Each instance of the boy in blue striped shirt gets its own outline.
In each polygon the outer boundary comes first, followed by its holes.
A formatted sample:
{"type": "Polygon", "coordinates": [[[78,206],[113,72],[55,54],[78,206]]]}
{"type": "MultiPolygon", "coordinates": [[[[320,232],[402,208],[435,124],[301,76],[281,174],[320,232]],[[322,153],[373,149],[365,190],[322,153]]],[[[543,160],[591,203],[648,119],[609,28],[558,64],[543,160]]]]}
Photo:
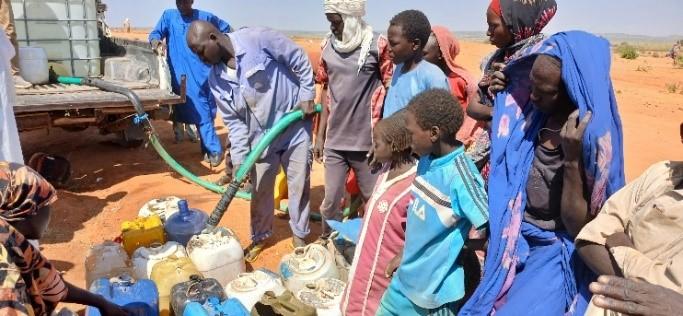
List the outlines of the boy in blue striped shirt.
{"type": "MultiPolygon", "coordinates": [[[[464,114],[461,107],[448,90],[434,89],[419,94],[407,105],[406,128],[411,132],[413,152],[420,156],[417,173],[412,190],[415,200],[408,213],[405,245],[398,269],[382,299],[378,315],[456,315],[465,293],[463,268],[457,261],[471,228],[484,229],[488,221],[488,200],[483,181],[474,164],[465,154],[463,146],[454,137],[462,123],[464,114]]],[[[390,262],[389,270],[393,269],[390,262]]]]}

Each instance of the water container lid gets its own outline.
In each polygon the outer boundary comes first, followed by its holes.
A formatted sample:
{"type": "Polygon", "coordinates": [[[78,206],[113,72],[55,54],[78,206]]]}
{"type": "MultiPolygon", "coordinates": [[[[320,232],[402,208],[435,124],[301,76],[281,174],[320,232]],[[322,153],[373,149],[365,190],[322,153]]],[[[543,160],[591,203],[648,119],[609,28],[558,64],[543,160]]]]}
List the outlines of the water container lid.
{"type": "Polygon", "coordinates": [[[207,214],[201,211],[194,209],[189,209],[186,200],[182,200],[178,202],[179,212],[172,215],[168,218],[165,225],[166,231],[172,234],[189,234],[194,235],[200,233],[206,225],[206,222],[208,218],[207,214]]]}
{"type": "Polygon", "coordinates": [[[323,246],[312,244],[305,247],[297,248],[295,249],[293,254],[289,260],[289,264],[293,270],[299,273],[313,273],[323,267],[326,261],[325,249],[319,249],[323,246]]]}

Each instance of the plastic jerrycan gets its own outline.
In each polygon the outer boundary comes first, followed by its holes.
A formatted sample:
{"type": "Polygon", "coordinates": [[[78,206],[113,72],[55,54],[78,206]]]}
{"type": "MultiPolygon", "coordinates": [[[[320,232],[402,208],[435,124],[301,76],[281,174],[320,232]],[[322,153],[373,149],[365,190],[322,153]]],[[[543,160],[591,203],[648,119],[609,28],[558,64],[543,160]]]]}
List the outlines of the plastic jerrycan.
{"type": "Polygon", "coordinates": [[[221,302],[217,297],[211,297],[205,304],[201,305],[195,301],[188,304],[184,311],[183,316],[249,316],[250,312],[236,299],[228,299],[221,302]]]}
{"type": "Polygon", "coordinates": [[[200,210],[190,209],[186,200],[180,200],[178,203],[178,212],[172,215],[167,219],[164,227],[169,240],[177,242],[182,245],[186,246],[191,237],[200,233],[205,228],[208,217],[208,215],[200,210]]]}
{"type": "Polygon", "coordinates": [[[187,244],[187,250],[190,258],[201,273],[207,278],[214,278],[224,287],[231,281],[246,270],[243,251],[239,240],[234,232],[229,229],[220,227],[213,231],[193,236],[187,244]]]}
{"type": "Polygon", "coordinates": [[[275,296],[281,296],[286,290],[279,276],[273,272],[263,268],[255,270],[254,272],[240,274],[239,277],[232,281],[225,287],[225,291],[229,298],[233,298],[238,299],[247,310],[252,310],[256,304],[260,301],[265,293],[269,291],[273,292],[275,296]]]}
{"type": "Polygon", "coordinates": [[[339,279],[339,273],[333,256],[324,246],[317,244],[310,244],[305,247],[295,248],[293,253],[284,256],[281,261],[280,266],[280,272],[286,288],[296,295],[301,290],[305,288],[307,284],[314,283],[319,279],[327,277],[328,278],[339,279]]]}
{"type": "Polygon", "coordinates": [[[155,199],[149,201],[140,208],[138,215],[138,217],[148,217],[155,214],[160,216],[163,223],[172,215],[178,212],[178,203],[181,199],[174,196],[170,196],[166,197],[155,199]]]}
{"type": "Polygon", "coordinates": [[[112,278],[123,274],[132,275],[131,263],[128,255],[120,244],[110,241],[106,241],[100,244],[92,246],[87,253],[85,261],[85,274],[86,286],[88,289],[94,281],[101,278],[112,278]]]}
{"type": "MultiPolygon", "coordinates": [[[[114,279],[102,278],[94,281],[90,288],[90,292],[101,295],[109,301],[124,307],[133,312],[132,316],[155,316],[159,315],[159,293],[155,284],[150,280],[140,280],[134,281],[130,275],[123,275],[114,279]]],[[[86,316],[101,316],[99,309],[92,307],[87,307],[86,312],[86,316]]]]}
{"type": "Polygon", "coordinates": [[[276,209],[282,209],[282,201],[288,198],[288,193],[287,178],[282,168],[281,167],[277,176],[276,175],[274,190],[274,205],[276,209]]]}
{"type": "Polygon", "coordinates": [[[185,248],[181,245],[175,242],[170,241],[165,244],[154,244],[149,247],[143,247],[136,249],[132,256],[132,262],[135,279],[149,279],[153,268],[155,264],[171,256],[180,257],[188,257],[185,248]]]}
{"type": "Polygon", "coordinates": [[[217,280],[210,278],[203,278],[198,275],[192,275],[189,281],[177,284],[171,289],[171,305],[172,309],[176,315],[182,315],[187,304],[194,302],[201,304],[206,303],[209,298],[214,297],[220,300],[224,300],[226,297],[224,290],[217,280]]]}
{"type": "Polygon", "coordinates": [[[152,244],[165,243],[166,239],[165,237],[163,225],[159,216],[156,215],[144,218],[138,218],[132,221],[126,221],[121,224],[122,231],[123,247],[130,256],[137,248],[151,246],[152,244]]]}
{"type": "Polygon", "coordinates": [[[199,271],[196,268],[189,258],[185,257],[179,257],[171,256],[159,262],[153,267],[150,279],[156,283],[159,291],[159,297],[160,315],[165,316],[172,315],[170,300],[172,288],[177,284],[189,281],[193,275],[198,275],[203,277],[199,271]]]}
{"type": "Polygon", "coordinates": [[[345,282],[336,279],[328,278],[322,278],[311,284],[307,284],[306,287],[297,293],[297,298],[306,305],[316,308],[317,315],[322,316],[341,316],[341,301],[346,286],[345,282]]]}

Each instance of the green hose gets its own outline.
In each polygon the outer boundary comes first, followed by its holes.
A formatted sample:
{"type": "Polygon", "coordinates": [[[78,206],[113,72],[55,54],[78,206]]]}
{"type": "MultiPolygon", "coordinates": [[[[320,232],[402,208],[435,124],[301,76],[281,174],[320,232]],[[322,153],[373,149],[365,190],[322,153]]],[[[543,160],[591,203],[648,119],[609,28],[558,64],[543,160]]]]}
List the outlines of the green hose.
{"type": "MultiPolygon", "coordinates": [[[[240,190],[239,188],[254,164],[269,145],[273,141],[292,124],[303,119],[305,114],[299,110],[288,113],[267,132],[249,154],[238,170],[232,183],[226,188],[205,180],[193,174],[177,162],[165,149],[161,144],[151,124],[147,119],[143,120],[149,128],[148,133],[150,142],[159,155],[170,167],[188,180],[215,193],[222,194],[222,198],[212,214],[213,221],[217,221],[213,226],[217,225],[226,210],[229,204],[234,197],[247,200],[251,200],[251,194],[240,190]]],[[[119,90],[128,90],[122,87],[116,87],[111,84],[100,80],[76,77],[70,77],[60,76],[57,81],[62,84],[85,85],[91,85],[99,87],[103,89],[121,93],[119,90]]],[[[132,98],[133,105],[140,116],[144,116],[146,114],[138,99],[132,98]]],[[[320,214],[315,213],[311,213],[310,217],[315,220],[321,220],[320,214]]],[[[322,106],[318,104],[315,109],[318,113],[322,111],[322,106]]],[[[344,216],[348,216],[349,210],[348,208],[344,210],[344,216]]],[[[284,207],[279,209],[286,213],[288,208],[284,207]]],[[[209,223],[212,223],[211,217],[209,223]]]]}
{"type": "MultiPolygon", "coordinates": [[[[227,209],[232,200],[236,195],[242,182],[245,180],[248,173],[267,147],[291,125],[296,122],[304,119],[304,113],[300,109],[287,114],[283,117],[269,130],[265,134],[247,156],[238,169],[234,178],[226,190],[222,195],[219,201],[207,222],[207,229],[212,229],[217,226],[227,209]]],[[[318,113],[322,111],[322,105],[318,104],[314,109],[318,113]]]]}

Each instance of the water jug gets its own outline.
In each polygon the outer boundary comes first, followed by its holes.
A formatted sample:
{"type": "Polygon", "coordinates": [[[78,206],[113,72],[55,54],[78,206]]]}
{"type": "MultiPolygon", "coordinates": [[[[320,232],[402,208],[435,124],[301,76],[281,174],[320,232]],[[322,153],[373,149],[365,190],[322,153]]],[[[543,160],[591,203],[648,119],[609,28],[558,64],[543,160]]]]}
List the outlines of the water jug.
{"type": "Polygon", "coordinates": [[[280,273],[287,289],[295,293],[306,287],[306,284],[313,283],[319,279],[325,277],[338,279],[339,275],[338,270],[335,263],[335,259],[329,251],[324,246],[317,244],[311,244],[304,247],[294,249],[293,253],[283,257],[280,264],[280,273]]]}
{"type": "Polygon", "coordinates": [[[214,297],[220,300],[224,300],[226,297],[223,287],[219,284],[217,280],[210,278],[203,278],[197,275],[190,276],[190,281],[177,284],[172,288],[171,295],[171,306],[176,315],[182,315],[186,305],[192,302],[196,302],[200,304],[205,304],[210,297],[214,297]]]}
{"type": "Polygon", "coordinates": [[[173,196],[167,197],[156,199],[151,200],[141,207],[138,216],[141,217],[148,217],[154,214],[159,215],[163,223],[172,215],[178,212],[178,203],[180,200],[180,198],[173,196]]]}
{"type": "Polygon", "coordinates": [[[193,275],[201,275],[189,258],[185,257],[179,257],[171,256],[157,263],[152,269],[151,278],[157,285],[159,292],[159,297],[160,315],[164,316],[171,315],[170,297],[172,288],[177,284],[189,281],[193,275]]]}
{"type": "Polygon", "coordinates": [[[288,198],[288,194],[287,179],[284,172],[281,168],[277,176],[276,175],[274,190],[274,205],[276,209],[280,209],[282,210],[287,208],[283,205],[282,201],[288,198]]]}
{"type": "Polygon", "coordinates": [[[137,248],[151,246],[152,244],[165,243],[166,240],[162,223],[160,217],[156,215],[144,218],[138,218],[132,221],[126,221],[122,223],[122,231],[123,247],[130,256],[137,248]]]}
{"type": "MultiPolygon", "coordinates": [[[[90,292],[101,295],[106,299],[118,305],[123,306],[135,313],[131,316],[154,316],[159,315],[159,303],[158,299],[159,295],[156,285],[150,280],[143,280],[133,281],[132,276],[124,275],[117,278],[110,279],[102,278],[95,281],[90,287],[90,292]]],[[[100,311],[94,307],[87,307],[86,312],[86,316],[101,316],[100,311]]]]}
{"type": "Polygon", "coordinates": [[[340,306],[343,294],[346,286],[345,282],[336,279],[328,278],[322,278],[311,284],[307,284],[306,288],[303,289],[297,293],[297,298],[305,304],[316,308],[317,315],[322,316],[340,316],[342,315],[340,306]]]}
{"type": "Polygon", "coordinates": [[[248,310],[236,299],[229,299],[222,302],[217,297],[211,297],[206,303],[202,305],[196,302],[192,302],[188,304],[184,311],[183,316],[249,316],[250,314],[248,310]]]}
{"type": "Polygon", "coordinates": [[[90,287],[93,281],[102,278],[110,278],[124,274],[133,275],[131,267],[131,263],[128,255],[120,244],[110,241],[105,242],[91,247],[86,255],[85,264],[86,276],[85,274],[86,287],[90,287]]]}
{"type": "Polygon", "coordinates": [[[226,286],[225,291],[228,297],[238,299],[246,309],[252,310],[256,303],[260,301],[263,296],[267,291],[271,291],[277,296],[282,295],[285,289],[279,276],[273,272],[262,268],[250,273],[244,273],[239,275],[239,277],[232,281],[226,286]]]}
{"type": "Polygon", "coordinates": [[[165,244],[154,244],[149,247],[143,247],[136,249],[132,256],[132,262],[135,279],[150,279],[152,270],[155,264],[171,256],[180,257],[187,257],[187,254],[183,246],[175,242],[170,241],[165,244]]]}
{"type": "Polygon", "coordinates": [[[205,277],[216,279],[224,287],[241,273],[245,272],[245,266],[243,250],[237,237],[232,230],[224,228],[219,228],[209,233],[203,233],[192,237],[187,246],[189,256],[197,268],[205,277]]]}
{"type": "Polygon", "coordinates": [[[208,215],[199,210],[189,208],[186,200],[180,200],[178,203],[178,207],[179,211],[168,218],[165,224],[165,229],[169,240],[174,241],[186,246],[191,237],[200,233],[205,228],[208,215]]]}
{"type": "Polygon", "coordinates": [[[19,48],[19,63],[21,76],[27,81],[33,84],[46,84],[49,80],[49,70],[47,54],[44,48],[38,47],[23,46],[19,48]]]}

